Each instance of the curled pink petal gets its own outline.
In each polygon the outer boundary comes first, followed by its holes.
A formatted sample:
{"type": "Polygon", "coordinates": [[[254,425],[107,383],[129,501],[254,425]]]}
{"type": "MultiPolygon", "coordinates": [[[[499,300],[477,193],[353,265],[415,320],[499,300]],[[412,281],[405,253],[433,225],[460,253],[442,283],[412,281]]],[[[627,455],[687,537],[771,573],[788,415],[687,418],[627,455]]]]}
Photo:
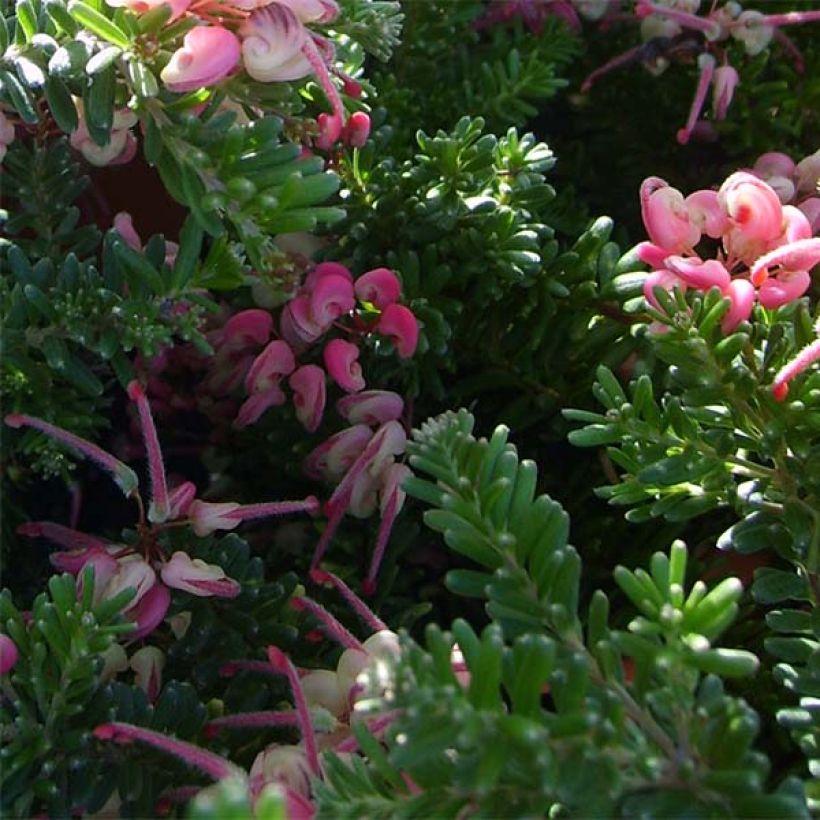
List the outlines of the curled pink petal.
{"type": "Polygon", "coordinates": [[[667,269],[674,274],[687,285],[703,291],[715,287],[723,291],[727,288],[731,280],[730,275],[722,263],[714,259],[702,261],[696,257],[669,256],[666,261],[667,269]]]}
{"type": "Polygon", "coordinates": [[[199,500],[195,500],[190,506],[188,513],[192,528],[195,534],[200,537],[204,537],[217,530],[232,530],[238,526],[241,520],[228,518],[227,514],[241,508],[237,502],[213,503],[199,500]]]}
{"type": "Polygon", "coordinates": [[[236,597],[241,591],[241,585],[233,579],[228,578],[221,567],[209,564],[199,559],[192,559],[185,552],[178,551],[173,554],[171,560],[162,565],[161,574],[163,582],[170,587],[182,590],[199,597],[208,597],[212,596],[230,598],[236,597]]]}
{"type": "Polygon", "coordinates": [[[780,152],[766,152],[758,157],[752,169],[753,173],[765,180],[772,176],[789,177],[793,176],[796,167],[794,162],[787,154],[780,152]]]}
{"type": "Polygon", "coordinates": [[[664,267],[664,262],[669,253],[666,249],[647,241],[638,244],[635,249],[638,258],[643,262],[649,265],[654,269],[660,269],[664,267]]]}
{"type": "Polygon", "coordinates": [[[757,259],[752,266],[750,271],[753,282],[760,277],[761,273],[777,266],[786,271],[807,271],[820,262],[820,237],[803,239],[780,246],[757,259]]]}
{"type": "Polygon", "coordinates": [[[189,508],[196,495],[196,485],[189,481],[186,481],[169,492],[170,519],[175,520],[186,516],[189,508]]]}
{"type": "Polygon", "coordinates": [[[346,279],[351,283],[353,282],[353,276],[349,269],[341,263],[333,261],[318,263],[310,272],[305,280],[305,290],[312,292],[319,280],[327,276],[340,276],[346,279]]]}
{"type": "Polygon", "coordinates": [[[403,305],[397,304],[390,304],[383,311],[374,329],[376,333],[390,338],[393,342],[400,358],[409,358],[414,354],[418,343],[419,327],[415,316],[410,309],[403,305]]]}
{"type": "Polygon", "coordinates": [[[221,350],[227,348],[232,350],[245,348],[252,345],[264,345],[268,340],[272,330],[273,320],[271,314],[267,311],[259,309],[247,309],[236,314],[229,319],[223,327],[219,346],[221,350]]]}
{"type": "Polygon", "coordinates": [[[820,197],[812,197],[801,202],[797,207],[806,217],[809,223],[812,236],[816,233],[820,232],[820,197]]]}
{"type": "Polygon", "coordinates": [[[197,26],[189,31],[185,36],[182,47],[176,51],[161,73],[161,78],[169,90],[179,93],[196,90],[202,87],[212,86],[228,76],[240,60],[240,41],[231,31],[220,26],[197,26]]]}
{"type": "Polygon", "coordinates": [[[755,297],[755,287],[748,279],[737,278],[732,280],[724,293],[731,301],[730,308],[721,320],[721,327],[724,334],[729,334],[742,322],[748,320],[753,308],[755,297]]]}
{"type": "Polygon", "coordinates": [[[640,197],[643,222],[652,243],[666,249],[670,253],[679,253],[690,250],[699,242],[701,233],[697,225],[693,223],[681,192],[670,186],[662,179],[655,177],[649,177],[642,182],[640,189],[640,197]]]}
{"type": "Polygon", "coordinates": [[[325,24],[333,21],[339,16],[340,10],[335,0],[275,0],[280,4],[288,7],[302,23],[312,23],[325,24]]]}
{"type": "Polygon", "coordinates": [[[298,350],[302,349],[315,341],[327,330],[328,326],[318,323],[314,318],[311,312],[311,298],[306,295],[300,295],[290,300],[283,310],[280,319],[280,331],[283,338],[298,350]]]}
{"type": "Polygon", "coordinates": [[[741,171],[733,174],[725,180],[718,192],[719,201],[731,220],[742,232],[747,239],[768,241],[775,238],[781,233],[783,216],[781,203],[776,193],[769,185],[750,173],[741,171]]]}
{"type": "Polygon", "coordinates": [[[247,374],[245,381],[246,390],[251,394],[265,392],[276,386],[282,377],[291,373],[295,368],[295,358],[292,350],[288,343],[282,340],[275,340],[270,342],[256,358],[247,374]]]}
{"type": "Polygon", "coordinates": [[[371,303],[381,310],[398,301],[401,294],[401,284],[397,276],[392,270],[383,267],[371,270],[361,275],[354,283],[354,290],[357,298],[362,301],[371,303]]]}
{"type": "MultiPolygon", "coordinates": [[[[778,246],[787,245],[802,240],[811,239],[813,234],[811,224],[803,211],[796,207],[791,205],[785,205],[783,208],[783,231],[781,237],[776,241],[778,246]]],[[[796,267],[804,267],[800,265],[796,267]]]]}
{"type": "Polygon", "coordinates": [[[170,592],[165,585],[157,583],[146,593],[134,609],[130,612],[128,617],[137,625],[136,630],[128,635],[128,640],[139,640],[152,632],[161,624],[165,617],[170,604],[170,592]]]}
{"type": "Polygon", "coordinates": [[[360,393],[345,396],[337,401],[336,408],[340,415],[354,425],[365,424],[372,427],[377,427],[387,421],[399,419],[404,411],[404,402],[401,396],[394,392],[381,390],[368,390],[360,393]]]}
{"type": "Polygon", "coordinates": [[[328,373],[335,382],[344,390],[348,392],[356,392],[362,390],[365,386],[365,381],[362,375],[361,367],[358,362],[359,350],[358,345],[339,339],[334,339],[325,346],[323,353],[324,362],[328,373]]]}
{"type": "Polygon", "coordinates": [[[349,313],[355,306],[355,301],[353,285],[347,278],[333,274],[317,277],[310,299],[311,313],[317,323],[326,327],[343,314],[349,313]]]}
{"type": "Polygon", "coordinates": [[[820,148],[817,151],[798,162],[795,168],[795,173],[797,185],[797,190],[802,194],[817,194],[820,183],[820,148]]]}
{"type": "Polygon", "coordinates": [[[236,429],[241,429],[255,423],[270,407],[283,405],[285,401],[285,394],[278,385],[274,386],[265,392],[252,394],[241,406],[233,425],[236,429]]]}
{"type": "Polygon", "coordinates": [[[307,456],[304,466],[305,474],[317,480],[338,481],[356,460],[374,434],[366,424],[357,424],[335,434],[317,447],[307,456]]]}
{"type": "Polygon", "coordinates": [[[804,295],[810,286],[811,278],[808,271],[796,271],[769,278],[761,284],[758,293],[758,299],[761,304],[768,309],[776,309],[797,299],[804,295]]]}
{"type": "Polygon", "coordinates": [[[294,394],[293,399],[297,417],[304,426],[308,432],[314,432],[320,425],[326,401],[325,373],[320,366],[309,364],[299,368],[290,376],[289,383],[294,394]]]}
{"type": "Polygon", "coordinates": [[[310,36],[302,23],[286,4],[274,2],[256,10],[244,21],[239,30],[243,63],[248,75],[259,82],[280,82],[300,79],[312,73],[311,63],[303,52],[303,46],[310,36]]]}
{"type": "Polygon", "coordinates": [[[691,221],[697,225],[701,232],[712,238],[720,238],[729,226],[729,220],[721,206],[716,191],[708,190],[700,190],[691,194],[684,199],[691,221]]]}

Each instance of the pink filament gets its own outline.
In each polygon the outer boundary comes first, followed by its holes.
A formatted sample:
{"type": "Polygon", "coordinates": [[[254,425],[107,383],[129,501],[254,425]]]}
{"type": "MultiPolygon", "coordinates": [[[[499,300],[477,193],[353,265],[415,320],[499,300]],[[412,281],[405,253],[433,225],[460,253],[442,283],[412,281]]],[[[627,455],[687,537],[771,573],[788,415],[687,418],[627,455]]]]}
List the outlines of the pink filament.
{"type": "Polygon", "coordinates": [[[820,358],[820,338],[802,349],[795,358],[784,366],[776,375],[772,385],[772,392],[778,401],[783,401],[787,396],[789,382],[820,358]]]}
{"type": "Polygon", "coordinates": [[[136,403],[142,432],[148,460],[151,484],[153,512],[149,512],[149,517],[159,523],[164,522],[169,517],[170,507],[164,463],[156,429],[147,397],[141,385],[133,380],[128,386],[129,398],[136,403]]]}
{"type": "Polygon", "coordinates": [[[702,110],[708,90],[714,74],[715,64],[714,58],[709,55],[704,55],[704,60],[701,66],[698,83],[685,127],[677,132],[677,141],[681,144],[687,144],[702,110]]]}
{"type": "Polygon", "coordinates": [[[330,583],[342,596],[360,618],[375,631],[387,630],[387,626],[372,611],[350,588],[347,584],[331,572],[319,569],[313,569],[310,573],[311,579],[318,584],[330,583]]]}
{"type": "Polygon", "coordinates": [[[320,766],[311,716],[303,691],[297,670],[287,655],[275,646],[268,646],[268,656],[271,664],[275,670],[286,675],[292,691],[305,745],[307,761],[313,774],[318,776],[320,772],[320,766]]]}
{"type": "Polygon", "coordinates": [[[300,611],[304,610],[308,612],[320,621],[323,630],[327,636],[335,640],[347,649],[354,649],[367,653],[361,642],[346,629],[334,616],[318,603],[304,596],[291,598],[290,606],[300,611]]]}

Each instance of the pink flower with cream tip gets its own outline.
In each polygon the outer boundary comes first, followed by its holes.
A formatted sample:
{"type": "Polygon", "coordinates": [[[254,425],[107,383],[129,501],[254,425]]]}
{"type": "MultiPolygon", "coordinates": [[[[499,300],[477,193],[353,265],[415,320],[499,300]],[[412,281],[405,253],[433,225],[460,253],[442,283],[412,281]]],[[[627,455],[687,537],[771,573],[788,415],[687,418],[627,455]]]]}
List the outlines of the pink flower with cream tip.
{"type": "Polygon", "coordinates": [[[401,396],[394,392],[381,390],[368,390],[357,394],[347,395],[337,401],[336,408],[340,415],[352,424],[365,424],[372,427],[377,427],[387,421],[395,420],[400,418],[404,409],[404,402],[401,396]]]}
{"type": "Polygon", "coordinates": [[[351,466],[373,436],[373,432],[367,425],[358,423],[335,434],[317,447],[309,454],[305,462],[304,470],[307,475],[317,480],[338,481],[351,466]]]}
{"type": "Polygon", "coordinates": [[[393,342],[400,358],[411,358],[415,352],[418,343],[419,333],[418,322],[411,310],[403,305],[393,303],[387,306],[383,311],[374,329],[376,333],[390,338],[393,342]]]}
{"type": "Polygon", "coordinates": [[[395,273],[387,268],[376,268],[361,275],[354,283],[356,297],[362,301],[371,303],[381,310],[385,309],[388,305],[398,302],[401,294],[401,285],[395,273]]]}
{"type": "Polygon", "coordinates": [[[224,570],[218,566],[209,564],[199,559],[191,559],[187,553],[179,551],[172,554],[171,559],[162,566],[161,573],[162,580],[167,586],[185,591],[198,597],[204,597],[215,596],[229,598],[236,597],[241,591],[241,585],[234,580],[226,577],[224,570]]]}
{"type": "Polygon", "coordinates": [[[274,2],[256,9],[240,27],[242,61],[248,75],[259,82],[279,82],[297,80],[309,75],[312,69],[310,62],[303,52],[303,46],[309,34],[292,10],[282,3],[274,2]]]}
{"type": "Polygon", "coordinates": [[[162,80],[171,91],[181,93],[215,85],[229,75],[239,62],[241,53],[240,42],[232,32],[220,26],[197,26],[189,31],[185,36],[182,47],[176,51],[160,74],[162,80]]]}
{"type": "Polygon", "coordinates": [[[325,373],[319,366],[310,364],[298,368],[290,377],[289,384],[294,393],[293,400],[297,417],[309,432],[314,432],[320,425],[326,401],[325,373]]]}
{"type": "Polygon", "coordinates": [[[279,382],[283,377],[292,373],[296,365],[294,354],[287,342],[280,340],[272,340],[256,358],[250,368],[245,380],[245,387],[249,394],[264,393],[277,386],[279,382]]]}
{"type": "Polygon", "coordinates": [[[652,243],[667,250],[669,254],[689,251],[700,241],[701,231],[691,218],[682,193],[658,177],[650,177],[641,184],[640,191],[641,209],[645,227],[652,243]]]}
{"type": "Polygon", "coordinates": [[[365,386],[365,381],[362,375],[361,367],[358,362],[359,349],[356,345],[341,339],[334,339],[325,346],[323,356],[326,369],[333,380],[346,392],[353,393],[362,390],[365,386]]]}

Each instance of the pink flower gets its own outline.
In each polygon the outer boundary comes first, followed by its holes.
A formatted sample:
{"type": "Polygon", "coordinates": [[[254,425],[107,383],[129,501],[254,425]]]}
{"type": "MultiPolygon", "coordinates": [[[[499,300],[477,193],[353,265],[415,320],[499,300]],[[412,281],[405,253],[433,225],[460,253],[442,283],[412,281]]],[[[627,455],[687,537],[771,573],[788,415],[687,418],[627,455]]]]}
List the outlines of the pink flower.
{"type": "Polygon", "coordinates": [[[270,407],[283,405],[286,399],[285,394],[277,384],[262,393],[255,393],[243,402],[239,410],[233,425],[236,429],[241,429],[255,423],[270,407]]]}
{"type": "Polygon", "coordinates": [[[122,611],[127,614],[138,605],[141,600],[157,582],[156,574],[150,565],[143,559],[134,555],[119,561],[117,570],[109,579],[102,590],[101,599],[107,600],[112,598],[125,589],[132,587],[135,591],[135,595],[122,611]]]}
{"type": "Polygon", "coordinates": [[[371,130],[371,121],[369,115],[362,111],[357,111],[350,116],[344,130],[343,137],[346,144],[353,148],[362,148],[366,143],[371,130]]]}
{"type": "Polygon", "coordinates": [[[729,297],[731,302],[729,310],[724,315],[721,322],[721,327],[724,334],[729,334],[742,322],[747,320],[751,314],[755,298],[755,289],[753,284],[747,279],[738,278],[731,281],[726,290],[724,295],[729,297]]]}
{"type": "Polygon", "coordinates": [[[714,286],[723,291],[727,288],[732,279],[723,264],[716,260],[708,260],[704,262],[696,257],[669,256],[666,261],[667,268],[689,286],[702,290],[708,290],[714,286]]]}
{"type": "Polygon", "coordinates": [[[304,469],[307,475],[317,480],[339,481],[363,450],[374,434],[366,424],[357,424],[336,433],[313,450],[305,460],[304,469]]]}
{"type": "Polygon", "coordinates": [[[310,297],[311,314],[316,322],[324,328],[329,327],[333,321],[342,315],[350,312],[355,306],[354,287],[348,279],[340,275],[330,274],[317,279],[310,297]]]}
{"type": "Polygon", "coordinates": [[[738,73],[731,65],[725,65],[717,68],[714,73],[713,80],[712,105],[712,113],[715,120],[721,120],[725,119],[736,88],[740,82],[738,73]]]}
{"type": "Polygon", "coordinates": [[[301,512],[316,513],[320,507],[318,501],[313,495],[300,500],[243,505],[234,502],[214,503],[198,500],[194,501],[189,510],[189,521],[195,534],[201,537],[206,536],[217,530],[233,530],[242,521],[301,512]]]}
{"type": "Polygon", "coordinates": [[[227,321],[222,329],[220,340],[218,344],[220,351],[242,349],[252,345],[262,345],[268,341],[272,328],[273,321],[269,312],[261,309],[248,309],[235,314],[227,321]]]}
{"type": "Polygon", "coordinates": [[[820,262],[820,237],[815,238],[806,238],[779,247],[761,257],[755,261],[751,268],[752,280],[760,278],[761,274],[772,267],[779,266],[781,270],[790,272],[807,271],[820,262]]]}
{"type": "Polygon", "coordinates": [[[710,190],[698,190],[685,198],[685,204],[691,221],[698,226],[701,232],[712,238],[720,238],[729,226],[729,219],[719,203],[717,192],[710,190]]]}
{"type": "Polygon", "coordinates": [[[309,34],[292,10],[282,3],[274,2],[254,11],[239,29],[243,63],[249,76],[260,82],[287,81],[299,79],[311,74],[311,64],[303,52],[303,46],[309,34]]]}
{"type": "Polygon", "coordinates": [[[149,701],[153,703],[159,695],[162,681],[162,671],[165,665],[165,654],[159,649],[152,646],[145,646],[133,654],[129,661],[129,666],[135,673],[135,684],[145,692],[149,701]]]}
{"type": "Polygon", "coordinates": [[[340,276],[346,279],[351,283],[353,282],[353,275],[347,267],[338,262],[331,261],[318,263],[310,272],[305,280],[305,288],[308,292],[312,292],[319,280],[330,275],[340,276]]]}
{"type": "Polygon", "coordinates": [[[812,235],[820,231],[820,197],[812,197],[801,202],[797,207],[806,217],[809,223],[812,235]]]}
{"type": "Polygon", "coordinates": [[[774,27],[766,24],[764,15],[757,11],[748,10],[741,13],[731,27],[731,35],[743,44],[746,52],[749,56],[755,56],[764,50],[769,44],[774,34],[774,27]]]}
{"type": "Polygon", "coordinates": [[[806,157],[796,164],[795,173],[797,184],[797,188],[800,193],[816,193],[820,182],[820,148],[811,155],[806,157]]]}
{"type": "Polygon", "coordinates": [[[19,655],[16,645],[6,634],[0,634],[0,675],[4,675],[8,674],[17,662],[19,655]]]}
{"type": "Polygon", "coordinates": [[[765,307],[769,309],[776,309],[801,297],[808,289],[811,283],[811,278],[807,271],[803,270],[791,273],[782,273],[775,277],[770,277],[760,285],[758,292],[758,301],[765,307]]]}
{"type": "Polygon", "coordinates": [[[290,300],[283,310],[280,319],[280,332],[283,338],[298,350],[308,346],[319,338],[327,329],[314,320],[312,313],[310,296],[300,295],[290,300]]]}
{"type": "Polygon", "coordinates": [[[782,207],[778,196],[770,186],[752,174],[740,171],[733,174],[725,180],[718,192],[719,201],[729,217],[747,239],[766,241],[776,238],[782,230],[782,207]]]}
{"type": "Polygon", "coordinates": [[[161,79],[171,91],[180,93],[214,85],[229,75],[240,60],[240,42],[232,32],[220,26],[197,26],[189,31],[185,36],[182,47],[175,52],[161,73],[161,79]]]}
{"type": "Polygon", "coordinates": [[[296,416],[309,432],[314,432],[321,422],[326,400],[325,373],[318,365],[308,364],[297,369],[290,377],[289,384],[294,393],[293,401],[296,408],[296,416]]]}
{"type": "Polygon", "coordinates": [[[274,340],[269,343],[255,359],[245,379],[245,387],[249,394],[263,393],[278,385],[282,377],[291,373],[295,368],[295,358],[293,352],[287,342],[280,340],[274,340]]]}
{"type": "Polygon", "coordinates": [[[641,206],[643,221],[652,243],[666,249],[670,253],[683,253],[691,250],[700,240],[700,229],[692,222],[681,192],[671,187],[662,179],[655,177],[649,177],[641,184],[640,191],[641,206]]]}
{"type": "Polygon", "coordinates": [[[130,130],[137,122],[137,117],[132,111],[125,109],[115,111],[109,141],[103,146],[98,145],[91,137],[86,124],[82,104],[78,102],[78,128],[71,133],[69,140],[71,146],[80,152],[89,163],[98,167],[128,163],[135,156],[137,148],[136,140],[130,130]]]}
{"type": "Polygon", "coordinates": [[[759,156],[754,165],[752,171],[761,178],[765,180],[773,176],[789,178],[794,175],[796,166],[793,160],[787,155],[781,152],[768,152],[759,156]]]}
{"type": "Polygon", "coordinates": [[[357,360],[359,356],[359,349],[355,344],[339,339],[334,339],[324,347],[323,356],[326,369],[333,380],[345,391],[351,393],[362,390],[365,386],[365,381],[362,375],[361,367],[357,360]]]}
{"type": "Polygon", "coordinates": [[[381,310],[398,301],[401,294],[401,284],[394,272],[386,268],[376,268],[361,275],[354,284],[354,291],[359,300],[371,303],[381,310]]]}
{"type": "Polygon", "coordinates": [[[199,559],[191,559],[185,552],[177,551],[172,556],[171,560],[163,564],[161,571],[162,580],[167,586],[185,591],[198,597],[208,597],[213,596],[229,598],[236,597],[241,591],[241,585],[233,579],[227,578],[223,569],[215,565],[210,565],[199,559]]]}
{"type": "Polygon", "coordinates": [[[339,15],[339,8],[334,0],[275,0],[280,4],[289,8],[302,23],[314,23],[325,24],[334,21],[339,15]]]}
{"type": "Polygon", "coordinates": [[[374,329],[376,333],[390,338],[395,345],[400,358],[409,358],[414,354],[418,343],[419,331],[418,322],[410,309],[400,304],[390,304],[383,311],[374,329]]]}
{"type": "Polygon", "coordinates": [[[377,390],[369,390],[343,397],[337,401],[336,408],[340,415],[352,424],[365,424],[372,427],[376,427],[387,421],[399,419],[404,409],[404,402],[401,396],[391,391],[377,390]]]}

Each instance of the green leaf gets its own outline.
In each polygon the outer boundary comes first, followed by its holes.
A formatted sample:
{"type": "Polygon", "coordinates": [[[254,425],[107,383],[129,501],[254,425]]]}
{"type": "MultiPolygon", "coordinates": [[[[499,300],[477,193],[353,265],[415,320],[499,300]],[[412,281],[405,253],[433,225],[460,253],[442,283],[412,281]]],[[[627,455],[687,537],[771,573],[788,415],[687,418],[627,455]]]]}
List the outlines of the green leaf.
{"type": "Polygon", "coordinates": [[[790,572],[771,568],[760,568],[755,571],[752,589],[752,597],[760,604],[771,604],[786,600],[810,600],[810,593],[806,578],[794,571],[790,572]]]}
{"type": "Polygon", "coordinates": [[[109,19],[99,12],[79,0],[72,0],[68,5],[68,11],[75,20],[96,35],[125,50],[130,48],[131,44],[127,35],[109,19]]]}
{"type": "Polygon", "coordinates": [[[76,130],[78,123],[77,111],[67,86],[57,77],[52,75],[48,77],[45,88],[46,99],[51,113],[58,126],[64,133],[69,134],[76,130]]]}

